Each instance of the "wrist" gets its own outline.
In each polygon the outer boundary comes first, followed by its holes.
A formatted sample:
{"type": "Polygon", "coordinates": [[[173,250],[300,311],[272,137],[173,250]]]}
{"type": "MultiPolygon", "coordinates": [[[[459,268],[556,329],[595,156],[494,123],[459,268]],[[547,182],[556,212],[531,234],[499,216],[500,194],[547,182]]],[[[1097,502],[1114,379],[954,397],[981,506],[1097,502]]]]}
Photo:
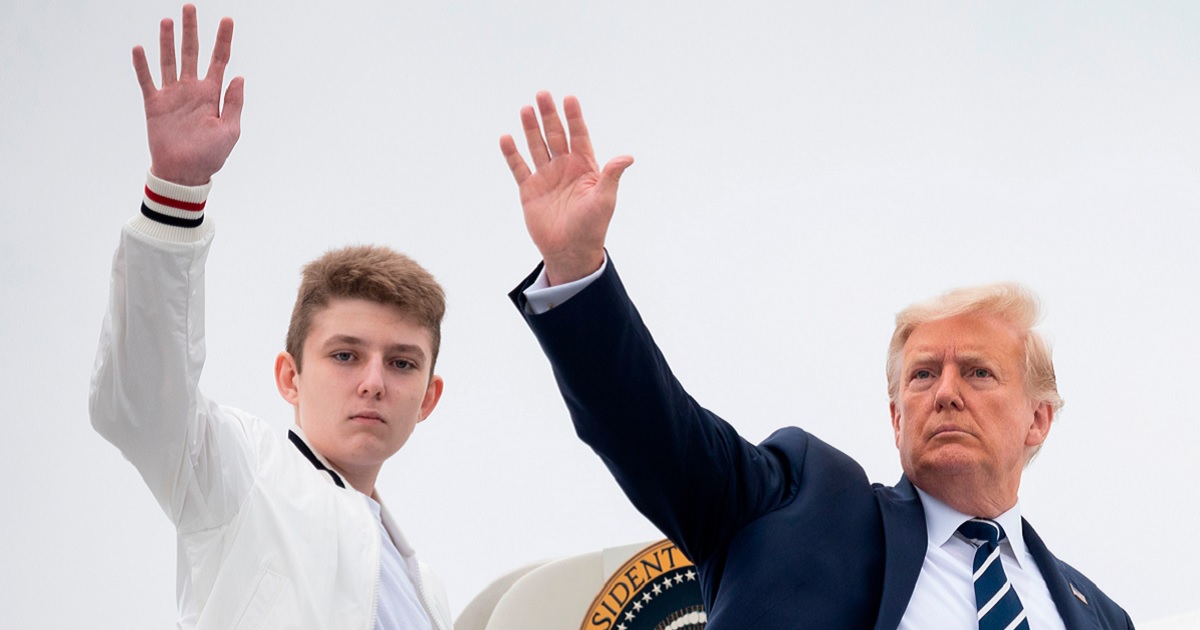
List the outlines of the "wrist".
{"type": "Polygon", "coordinates": [[[181,169],[173,169],[152,164],[150,171],[150,175],[161,181],[185,187],[198,187],[207,185],[211,183],[211,174],[190,173],[181,169]]]}
{"type": "Polygon", "coordinates": [[[555,286],[572,282],[587,277],[600,269],[605,260],[604,250],[602,249],[576,254],[568,254],[549,256],[544,256],[544,268],[547,280],[550,286],[555,286]]]}

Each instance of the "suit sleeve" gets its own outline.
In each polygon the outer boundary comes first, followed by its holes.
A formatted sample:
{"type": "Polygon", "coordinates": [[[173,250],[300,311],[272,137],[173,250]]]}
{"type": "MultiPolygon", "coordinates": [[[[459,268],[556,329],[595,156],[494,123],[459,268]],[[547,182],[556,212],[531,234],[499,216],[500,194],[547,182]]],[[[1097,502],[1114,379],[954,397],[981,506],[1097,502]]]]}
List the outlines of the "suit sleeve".
{"type": "MultiPolygon", "coordinates": [[[[625,292],[611,260],[602,276],[573,298],[540,315],[527,313],[522,292],[537,275],[537,269],[510,295],[536,336],[550,362],[579,437],[599,455],[636,507],[683,549],[694,562],[701,562],[727,542],[745,523],[793,498],[796,487],[788,471],[799,470],[804,462],[788,461],[784,451],[748,443],[726,422],[695,402],[676,379],[625,292]]],[[[785,451],[803,457],[803,443],[785,451]]],[[[792,439],[807,440],[807,434],[797,431],[792,439]]]]}
{"type": "Polygon", "coordinates": [[[166,514],[182,533],[220,526],[232,519],[251,485],[250,456],[241,423],[202,395],[198,383],[205,356],[204,329],[204,265],[212,238],[211,224],[188,206],[202,206],[207,191],[168,184],[151,176],[141,214],[124,226],[113,262],[108,312],[104,320],[90,389],[89,410],[93,427],[133,463],[166,514]]]}

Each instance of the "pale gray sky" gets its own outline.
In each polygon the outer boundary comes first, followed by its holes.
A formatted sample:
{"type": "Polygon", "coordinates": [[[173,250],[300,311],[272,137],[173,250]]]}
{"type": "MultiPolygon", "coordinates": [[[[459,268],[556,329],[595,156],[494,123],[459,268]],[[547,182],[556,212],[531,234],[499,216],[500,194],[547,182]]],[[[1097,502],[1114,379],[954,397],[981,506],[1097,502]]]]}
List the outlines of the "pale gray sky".
{"type": "MultiPolygon", "coordinates": [[[[1200,4],[1189,2],[996,3],[532,1],[203,3],[198,6],[205,58],[220,16],[236,19],[231,75],[247,77],[242,140],[216,180],[207,210],[219,229],[209,262],[207,395],[286,425],[292,412],[274,391],[270,368],[282,342],[300,265],[331,246],[380,241],[413,254],[443,281],[450,299],[439,368],[448,383],[441,405],[379,479],[379,486],[417,549],[445,578],[456,614],[495,576],[535,559],[575,554],[657,537],[572,430],[544,358],[504,294],[537,263],[496,138],[519,131],[517,111],[539,89],[580,96],[600,161],[624,152],[638,159],[625,176],[608,247],[648,324],[692,394],[756,441],[786,423],[802,426],[859,459],[874,480],[893,484],[900,473],[887,414],[883,362],[893,314],[908,303],[959,285],[999,280],[1024,281],[1044,297],[1066,408],[1022,487],[1022,510],[1058,555],[1086,573],[1140,621],[1195,609],[1200,550],[1188,533],[1200,519],[1200,414],[1194,401],[1200,295],[1200,4]]],[[[180,14],[177,2],[5,0],[0,9],[0,381],[9,416],[0,449],[0,628],[156,628],[174,623],[174,533],[134,469],[87,424],[87,391],[118,229],[137,210],[148,159],[140,97],[129,59],[133,44],[145,45],[156,68],[156,23],[180,14]]]]}

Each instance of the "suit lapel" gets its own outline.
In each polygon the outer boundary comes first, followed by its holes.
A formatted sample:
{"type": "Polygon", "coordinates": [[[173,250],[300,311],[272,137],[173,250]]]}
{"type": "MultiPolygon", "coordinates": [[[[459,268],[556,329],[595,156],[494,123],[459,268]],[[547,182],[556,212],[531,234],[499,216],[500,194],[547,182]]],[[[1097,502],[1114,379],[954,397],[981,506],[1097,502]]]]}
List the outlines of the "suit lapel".
{"type": "Polygon", "coordinates": [[[879,630],[893,630],[898,627],[910,600],[923,565],[928,542],[928,538],[923,509],[915,489],[904,476],[894,488],[881,488],[876,491],[882,515],[885,535],[885,557],[884,584],[879,613],[875,627],[879,630]]]}
{"type": "MultiPolygon", "coordinates": [[[[903,477],[895,487],[877,489],[877,495],[883,519],[885,538],[885,564],[884,587],[875,629],[880,630],[896,630],[906,610],[922,568],[928,540],[923,508],[915,489],[907,479],[903,477]]],[[[1070,630],[1099,630],[1101,626],[1094,606],[1082,600],[1100,596],[1090,592],[1086,584],[1073,582],[1030,524],[1023,519],[1023,535],[1027,550],[1036,562],[1066,628],[1070,630]]]]}
{"type": "Polygon", "coordinates": [[[1059,562],[1047,548],[1045,544],[1026,520],[1022,519],[1023,535],[1027,549],[1036,562],[1066,628],[1071,630],[1084,629],[1097,629],[1101,628],[1095,607],[1083,601],[1093,595],[1085,591],[1086,585],[1072,582],[1070,578],[1062,569],[1059,562]]]}

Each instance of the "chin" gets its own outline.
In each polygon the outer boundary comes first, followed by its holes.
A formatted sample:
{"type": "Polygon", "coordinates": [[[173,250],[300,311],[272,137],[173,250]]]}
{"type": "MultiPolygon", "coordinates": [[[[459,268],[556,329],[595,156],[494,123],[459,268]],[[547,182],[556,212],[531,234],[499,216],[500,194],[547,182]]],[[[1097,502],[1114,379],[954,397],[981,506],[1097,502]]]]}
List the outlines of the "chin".
{"type": "Polygon", "coordinates": [[[920,472],[921,478],[929,478],[933,476],[944,478],[974,473],[979,467],[978,458],[969,450],[956,445],[948,445],[926,454],[915,463],[914,469],[920,472]]]}

